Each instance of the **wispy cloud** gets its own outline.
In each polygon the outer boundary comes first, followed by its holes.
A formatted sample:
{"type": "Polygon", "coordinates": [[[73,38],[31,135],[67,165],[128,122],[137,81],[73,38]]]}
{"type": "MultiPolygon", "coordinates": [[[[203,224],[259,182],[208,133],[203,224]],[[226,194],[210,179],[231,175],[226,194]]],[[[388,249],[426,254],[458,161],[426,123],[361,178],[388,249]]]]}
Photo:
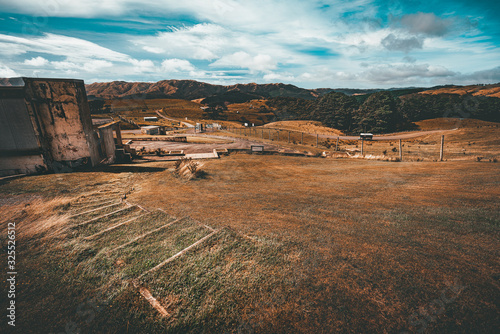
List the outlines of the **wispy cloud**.
{"type": "Polygon", "coordinates": [[[486,75],[489,69],[497,68],[500,55],[500,22],[492,17],[481,4],[448,0],[425,2],[387,2],[376,0],[335,0],[291,1],[259,0],[242,2],[234,0],[197,0],[175,1],[90,0],[85,2],[54,0],[43,2],[32,0],[3,0],[1,10],[14,18],[8,25],[0,22],[5,27],[0,35],[0,51],[3,75],[30,75],[34,73],[80,77],[86,80],[99,80],[110,78],[130,80],[195,79],[220,83],[284,81],[307,87],[425,85],[437,81],[461,82],[494,81],[497,75],[486,75]],[[92,23],[92,31],[87,30],[83,22],[92,23]],[[79,18],[77,24],[64,18],[79,18]],[[142,29],[131,30],[131,22],[142,29]],[[70,26],[62,32],[61,22],[70,26]]]}

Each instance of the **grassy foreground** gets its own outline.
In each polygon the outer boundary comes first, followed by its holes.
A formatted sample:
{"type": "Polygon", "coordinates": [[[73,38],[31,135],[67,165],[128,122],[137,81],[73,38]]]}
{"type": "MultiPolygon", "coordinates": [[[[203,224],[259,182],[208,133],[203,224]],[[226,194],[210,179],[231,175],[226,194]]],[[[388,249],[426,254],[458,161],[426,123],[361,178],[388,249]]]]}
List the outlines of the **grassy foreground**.
{"type": "Polygon", "coordinates": [[[174,177],[172,163],[154,163],[131,167],[115,166],[96,172],[33,176],[6,182],[0,186],[2,248],[6,250],[6,223],[17,221],[18,253],[17,333],[59,333],[77,329],[87,333],[178,333],[182,332],[275,333],[388,332],[495,333],[500,324],[499,313],[499,233],[500,163],[460,161],[436,162],[392,162],[360,160],[305,158],[235,154],[225,158],[205,162],[206,178],[188,181],[174,177]],[[141,282],[165,308],[170,316],[163,317],[140,295],[132,280],[168,257],[210,233],[205,224],[218,230],[211,238],[159,269],[143,277],[141,282]],[[152,210],[148,215],[133,206],[101,220],[92,212],[76,217],[70,216],[99,206],[110,205],[104,212],[111,213],[123,207],[119,200],[126,192],[128,201],[152,210]],[[141,217],[108,233],[96,234],[124,219],[120,215],[141,217]],[[163,226],[167,226],[139,241],[130,243],[132,237],[163,226]],[[158,213],[154,208],[162,208],[166,213],[158,213]],[[116,245],[128,243],[116,251],[116,245]]]}

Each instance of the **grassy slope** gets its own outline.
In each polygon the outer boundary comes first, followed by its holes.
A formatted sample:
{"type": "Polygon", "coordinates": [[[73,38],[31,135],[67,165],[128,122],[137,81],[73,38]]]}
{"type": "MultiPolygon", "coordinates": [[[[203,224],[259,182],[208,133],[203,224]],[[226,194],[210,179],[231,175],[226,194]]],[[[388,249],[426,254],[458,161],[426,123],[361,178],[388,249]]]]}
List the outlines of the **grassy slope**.
{"type": "Polygon", "coordinates": [[[281,121],[269,123],[264,126],[266,128],[274,128],[292,131],[307,132],[307,133],[316,134],[314,133],[329,135],[343,135],[343,133],[339,130],[323,126],[322,126],[321,122],[315,121],[281,121]]]}

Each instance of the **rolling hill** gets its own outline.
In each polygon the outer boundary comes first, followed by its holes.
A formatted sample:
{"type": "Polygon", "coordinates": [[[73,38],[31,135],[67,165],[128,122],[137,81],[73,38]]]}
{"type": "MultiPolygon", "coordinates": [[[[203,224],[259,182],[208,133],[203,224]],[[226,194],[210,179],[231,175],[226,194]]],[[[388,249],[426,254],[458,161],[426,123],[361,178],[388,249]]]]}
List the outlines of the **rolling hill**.
{"type": "Polygon", "coordinates": [[[191,100],[211,97],[216,101],[218,96],[225,97],[231,96],[235,101],[230,102],[244,102],[250,99],[267,98],[279,96],[287,96],[308,99],[314,99],[320,94],[312,90],[304,89],[292,85],[279,83],[275,84],[237,84],[228,86],[216,85],[190,80],[165,80],[154,83],[114,81],[113,82],[86,84],[87,94],[90,99],[127,99],[131,98],[140,99],[153,99],[170,98],[191,100]]]}

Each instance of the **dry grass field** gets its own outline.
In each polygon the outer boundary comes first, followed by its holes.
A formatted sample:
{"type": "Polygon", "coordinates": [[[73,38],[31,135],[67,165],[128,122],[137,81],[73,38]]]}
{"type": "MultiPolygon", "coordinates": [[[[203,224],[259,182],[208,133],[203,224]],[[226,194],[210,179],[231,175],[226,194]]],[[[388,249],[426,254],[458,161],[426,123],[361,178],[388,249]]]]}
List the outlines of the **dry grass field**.
{"type": "Polygon", "coordinates": [[[177,333],[182,332],[275,333],[387,332],[494,333],[499,325],[499,230],[500,164],[468,161],[430,162],[394,162],[233,154],[225,158],[204,162],[204,178],[188,181],[175,177],[173,163],[162,162],[127,166],[110,166],[99,171],[32,176],[4,182],[0,187],[3,248],[6,222],[15,221],[18,235],[18,333],[63,332],[69,327],[87,333],[177,333]],[[211,227],[219,232],[163,267],[142,277],[141,282],[169,313],[163,317],[145,300],[133,280],[179,251],[212,233],[211,227]],[[119,202],[125,193],[130,204],[139,204],[151,212],[119,202]],[[133,237],[157,230],[137,242],[133,237]],[[97,213],[91,209],[106,207],[97,213]]]}
{"type": "Polygon", "coordinates": [[[264,128],[279,129],[290,131],[306,132],[313,134],[318,133],[318,134],[338,136],[339,135],[343,135],[343,133],[339,130],[323,126],[321,122],[315,121],[281,121],[269,123],[263,126],[264,128]]]}
{"type": "MultiPolygon", "coordinates": [[[[469,120],[446,135],[447,151],[444,162],[434,162],[440,133],[406,140],[403,163],[362,159],[299,157],[235,153],[217,160],[199,161],[198,177],[191,180],[178,176],[174,162],[156,162],[115,165],[67,174],[46,174],[2,181],[0,185],[0,241],[5,253],[7,246],[7,222],[15,222],[17,239],[17,333],[54,333],[69,332],[96,333],[380,333],[496,333],[500,323],[499,260],[500,174],[498,129],[497,124],[469,120]],[[419,159],[411,159],[411,151],[419,149],[419,159]],[[422,161],[422,151],[430,156],[422,161]]],[[[366,142],[367,154],[390,146],[390,142],[366,142]]],[[[305,144],[290,146],[319,153],[326,148],[305,144]]],[[[433,129],[443,119],[419,123],[423,129],[433,129]]],[[[344,141],[340,149],[354,148],[358,141],[344,141]]],[[[6,294],[7,285],[4,280],[1,293],[6,294]]],[[[2,299],[0,307],[6,308],[6,299],[2,299]]],[[[284,146],[288,143],[272,141],[284,146]]]]}
{"type": "MultiPolygon", "coordinates": [[[[403,161],[437,161],[440,156],[441,135],[445,135],[445,141],[444,160],[480,160],[491,161],[500,159],[499,149],[500,145],[500,124],[470,119],[461,120],[457,119],[433,119],[416,123],[422,131],[443,129],[443,132],[427,134],[413,138],[402,139],[403,161]]],[[[338,150],[335,152],[336,142],[336,136],[342,136],[338,130],[324,127],[319,124],[306,121],[287,121],[267,124],[263,127],[248,129],[236,129],[220,134],[232,137],[257,139],[287,147],[315,153],[327,152],[331,155],[340,158],[361,154],[361,142],[357,140],[340,140],[338,150]],[[290,143],[287,137],[290,130],[290,143]],[[331,136],[329,138],[321,137],[323,135],[331,136]],[[320,134],[317,141],[316,133],[320,134]]],[[[367,157],[371,156],[377,159],[394,159],[399,158],[399,140],[364,141],[364,152],[367,157]]],[[[404,136],[413,132],[404,133],[388,134],[392,137],[399,135],[404,136]]]]}

